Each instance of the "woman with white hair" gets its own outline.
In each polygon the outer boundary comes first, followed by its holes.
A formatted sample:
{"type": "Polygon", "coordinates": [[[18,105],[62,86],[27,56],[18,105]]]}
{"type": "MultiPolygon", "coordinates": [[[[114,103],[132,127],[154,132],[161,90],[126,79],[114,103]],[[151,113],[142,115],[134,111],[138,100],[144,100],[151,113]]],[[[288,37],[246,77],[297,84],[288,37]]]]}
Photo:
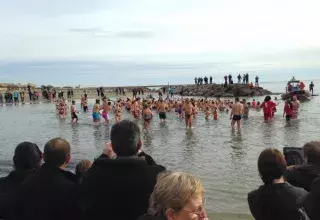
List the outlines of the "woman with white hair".
{"type": "Polygon", "coordinates": [[[150,198],[150,202],[149,206],[148,213],[143,216],[138,219],[140,220],[203,220],[207,219],[206,214],[204,207],[205,200],[204,199],[204,191],[203,187],[198,179],[189,174],[180,172],[166,172],[168,173],[163,173],[158,176],[157,183],[152,194],[150,198]]]}

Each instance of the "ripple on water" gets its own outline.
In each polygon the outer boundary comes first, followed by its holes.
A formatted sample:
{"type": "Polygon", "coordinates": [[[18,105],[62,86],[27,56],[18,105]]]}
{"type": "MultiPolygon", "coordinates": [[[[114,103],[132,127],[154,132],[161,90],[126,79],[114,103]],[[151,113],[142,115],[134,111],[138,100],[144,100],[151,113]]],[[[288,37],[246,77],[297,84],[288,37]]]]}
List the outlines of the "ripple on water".
{"type": "MultiPolygon", "coordinates": [[[[301,147],[305,142],[318,139],[320,132],[320,120],[318,116],[319,108],[316,103],[320,103],[320,98],[316,98],[311,102],[302,104],[300,118],[287,124],[282,117],[282,105],[279,106],[275,121],[264,123],[261,112],[251,111],[249,120],[244,122],[242,132],[231,132],[229,114],[221,113],[218,121],[204,120],[204,115],[200,112],[191,130],[185,128],[184,120],[180,119],[173,113],[168,113],[168,122],[164,125],[160,125],[157,115],[150,124],[150,130],[144,130],[142,121],[136,121],[142,130],[143,149],[152,155],[159,164],[163,164],[170,170],[177,170],[189,172],[201,178],[205,187],[208,200],[207,207],[209,211],[245,213],[249,211],[246,200],[247,193],[261,184],[256,167],[258,155],[265,147],[275,147],[281,150],[285,146],[301,147]]],[[[44,144],[51,138],[59,136],[67,139],[72,146],[72,163],[69,167],[74,167],[77,162],[82,159],[93,159],[101,153],[105,142],[109,141],[110,135],[110,128],[103,125],[97,127],[92,125],[91,114],[80,113],[78,125],[72,125],[69,118],[60,121],[56,116],[54,105],[48,104],[31,105],[0,107],[0,136],[2,143],[0,150],[0,174],[5,175],[12,167],[12,158],[15,146],[22,141],[31,141],[36,143],[43,149],[44,144]]],[[[124,112],[124,118],[134,120],[130,115],[124,112]]]]}

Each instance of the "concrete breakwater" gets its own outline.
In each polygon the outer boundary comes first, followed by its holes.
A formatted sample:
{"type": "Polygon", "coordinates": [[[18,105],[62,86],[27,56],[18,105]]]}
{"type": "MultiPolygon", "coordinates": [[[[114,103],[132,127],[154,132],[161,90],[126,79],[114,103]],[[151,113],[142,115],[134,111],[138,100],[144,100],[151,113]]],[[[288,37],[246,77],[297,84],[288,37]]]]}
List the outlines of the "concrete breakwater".
{"type": "Polygon", "coordinates": [[[213,84],[209,84],[207,85],[191,85],[183,86],[183,85],[175,87],[175,94],[179,94],[184,96],[188,96],[211,97],[234,97],[239,96],[244,97],[263,96],[272,94],[273,93],[261,87],[254,87],[250,88],[249,85],[245,84],[235,84],[227,85],[213,84]]]}

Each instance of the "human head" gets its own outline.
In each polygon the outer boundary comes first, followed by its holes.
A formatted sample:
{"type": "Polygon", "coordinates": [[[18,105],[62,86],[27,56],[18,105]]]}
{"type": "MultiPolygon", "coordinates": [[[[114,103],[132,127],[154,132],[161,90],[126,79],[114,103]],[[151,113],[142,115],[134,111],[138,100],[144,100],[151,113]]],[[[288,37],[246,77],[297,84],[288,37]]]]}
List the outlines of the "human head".
{"type": "Polygon", "coordinates": [[[262,180],[265,184],[272,184],[274,180],[281,178],[286,170],[287,165],[286,162],[284,155],[278,150],[273,148],[266,148],[260,155],[258,161],[258,169],[260,176],[262,180]]]}
{"type": "Polygon", "coordinates": [[[266,96],[264,100],[265,102],[270,101],[271,101],[271,97],[270,96],[266,96]]]}
{"type": "Polygon", "coordinates": [[[310,163],[319,164],[320,164],[320,141],[314,141],[306,143],[303,147],[303,153],[306,161],[310,163]]]}
{"type": "Polygon", "coordinates": [[[96,99],[96,104],[100,104],[100,100],[98,99],[96,99]]]}
{"type": "Polygon", "coordinates": [[[141,144],[140,134],[140,130],[139,126],[135,123],[128,120],[124,120],[114,125],[113,125],[111,129],[111,142],[114,153],[115,152],[117,156],[132,156],[136,154],[140,150],[142,143],[141,144]]]}
{"type": "Polygon", "coordinates": [[[165,215],[166,219],[171,220],[187,220],[204,219],[206,218],[206,214],[204,210],[204,191],[203,187],[198,179],[189,174],[180,172],[166,172],[168,173],[163,173],[158,176],[157,182],[153,192],[150,197],[150,203],[148,211],[149,215],[156,216],[165,215]]]}
{"type": "Polygon", "coordinates": [[[59,138],[55,138],[48,141],[45,145],[44,149],[44,153],[43,155],[45,164],[49,167],[56,167],[65,168],[70,161],[71,160],[70,151],[71,153],[70,145],[65,139],[59,138]]]}
{"type": "Polygon", "coordinates": [[[81,160],[76,166],[75,172],[77,177],[80,178],[81,178],[84,173],[92,166],[92,162],[88,160],[81,160]]]}
{"type": "Polygon", "coordinates": [[[297,96],[294,96],[292,97],[293,101],[297,101],[297,96]]]}
{"type": "Polygon", "coordinates": [[[235,102],[239,102],[239,98],[237,96],[235,99],[235,102]]]}
{"type": "Polygon", "coordinates": [[[39,168],[41,164],[42,157],[42,153],[39,148],[35,143],[27,142],[22,142],[15,148],[14,157],[13,155],[14,168],[18,171],[23,171],[35,169],[39,168]]]}
{"type": "Polygon", "coordinates": [[[75,101],[72,101],[72,104],[75,104],[75,101]]]}

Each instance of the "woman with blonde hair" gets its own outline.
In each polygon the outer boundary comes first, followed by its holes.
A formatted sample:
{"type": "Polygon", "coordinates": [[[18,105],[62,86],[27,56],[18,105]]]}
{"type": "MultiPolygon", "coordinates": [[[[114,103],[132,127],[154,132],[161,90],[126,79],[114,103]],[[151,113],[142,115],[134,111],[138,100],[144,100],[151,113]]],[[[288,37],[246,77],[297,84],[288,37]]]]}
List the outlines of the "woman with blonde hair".
{"type": "Polygon", "coordinates": [[[198,179],[189,174],[181,172],[167,172],[159,175],[158,178],[157,183],[152,194],[150,198],[150,202],[149,206],[148,213],[143,216],[138,219],[140,220],[203,220],[207,219],[205,210],[204,209],[204,191],[203,187],[198,179]]]}

